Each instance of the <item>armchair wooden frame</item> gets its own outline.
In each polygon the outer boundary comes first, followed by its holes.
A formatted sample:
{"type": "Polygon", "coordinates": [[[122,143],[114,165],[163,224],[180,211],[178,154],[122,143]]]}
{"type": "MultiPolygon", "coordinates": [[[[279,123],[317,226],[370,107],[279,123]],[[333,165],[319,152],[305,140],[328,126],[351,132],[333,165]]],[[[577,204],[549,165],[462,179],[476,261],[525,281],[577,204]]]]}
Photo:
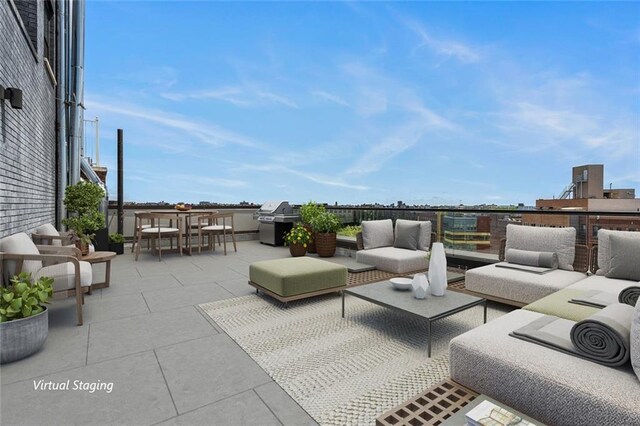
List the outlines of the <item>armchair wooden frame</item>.
{"type": "Polygon", "coordinates": [[[71,262],[74,269],[74,288],[54,291],[54,295],[63,293],[67,298],[73,294],[76,298],[77,320],[79,326],[83,324],[83,317],[82,306],[84,303],[84,291],[90,294],[91,286],[82,288],[81,283],[80,266],[79,262],[80,252],[76,247],[63,247],[44,245],[38,245],[37,247],[41,254],[28,254],[0,253],[0,274],[5,260],[16,262],[15,273],[17,274],[21,272],[25,261],[39,261],[43,262],[43,266],[71,262]]]}

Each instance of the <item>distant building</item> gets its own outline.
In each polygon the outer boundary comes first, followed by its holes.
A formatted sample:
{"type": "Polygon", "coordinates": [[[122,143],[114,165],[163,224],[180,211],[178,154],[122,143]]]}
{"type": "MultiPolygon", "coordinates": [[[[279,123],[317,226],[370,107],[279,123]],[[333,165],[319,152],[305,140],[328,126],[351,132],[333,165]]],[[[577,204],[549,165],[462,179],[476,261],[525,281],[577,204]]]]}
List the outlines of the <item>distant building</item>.
{"type": "MultiPolygon", "coordinates": [[[[604,166],[600,164],[593,164],[573,167],[572,174],[572,181],[563,191],[557,199],[536,199],[536,210],[590,211],[615,212],[623,211],[632,212],[640,212],[640,199],[635,198],[635,189],[604,189],[604,166]]],[[[524,224],[541,226],[564,227],[571,226],[577,229],[578,241],[591,245],[597,243],[597,230],[603,228],[607,229],[640,231],[640,222],[637,217],[626,217],[601,215],[593,217],[582,215],[544,215],[532,213],[523,213],[522,218],[524,224]]]]}

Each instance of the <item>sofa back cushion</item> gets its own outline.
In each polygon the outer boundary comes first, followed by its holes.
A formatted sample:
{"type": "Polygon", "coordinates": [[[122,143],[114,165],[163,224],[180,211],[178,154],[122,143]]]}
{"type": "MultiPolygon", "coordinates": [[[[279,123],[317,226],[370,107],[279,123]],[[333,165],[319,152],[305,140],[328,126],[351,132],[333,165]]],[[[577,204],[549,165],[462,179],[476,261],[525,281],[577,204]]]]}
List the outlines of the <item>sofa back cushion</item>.
{"type": "Polygon", "coordinates": [[[431,244],[431,239],[432,225],[431,221],[415,221],[411,220],[397,219],[395,231],[397,235],[398,229],[398,225],[404,223],[416,223],[420,224],[420,229],[417,249],[424,251],[429,251],[431,244]]]}
{"type": "Polygon", "coordinates": [[[505,250],[514,249],[544,252],[552,252],[557,253],[558,259],[558,266],[560,269],[573,271],[573,264],[575,257],[576,230],[572,227],[564,228],[535,227],[529,226],[508,224],[506,232],[506,245],[505,250]]]}
{"type": "Polygon", "coordinates": [[[403,222],[396,221],[394,247],[412,250],[416,250],[418,246],[420,231],[420,223],[413,221],[401,221],[403,222]]]}
{"type": "Polygon", "coordinates": [[[362,233],[364,249],[368,249],[393,246],[394,240],[393,224],[391,219],[387,219],[385,220],[364,221],[361,223],[362,227],[362,233]]]}
{"type": "Polygon", "coordinates": [[[605,275],[609,272],[611,260],[610,240],[610,236],[614,235],[640,239],[640,232],[610,230],[604,229],[600,229],[598,232],[598,256],[597,260],[599,269],[596,272],[597,275],[605,275]]]}
{"type": "Polygon", "coordinates": [[[609,237],[610,243],[610,260],[609,271],[604,275],[608,278],[611,278],[640,281],[640,239],[614,234],[609,237]]]}
{"type": "MultiPolygon", "coordinates": [[[[60,235],[56,228],[52,224],[49,223],[42,225],[35,229],[35,233],[39,235],[50,236],[60,236],[60,235]]],[[[51,245],[56,246],[61,246],[62,244],[61,240],[56,239],[51,241],[51,245]]],[[[43,242],[39,244],[44,244],[43,242]]]]}
{"type": "MultiPolygon", "coordinates": [[[[11,254],[40,254],[36,246],[26,233],[19,233],[0,239],[0,252],[3,252],[11,254]]],[[[8,283],[10,278],[16,274],[16,261],[10,260],[5,260],[3,265],[4,275],[2,278],[5,283],[8,283]]],[[[27,260],[23,262],[22,271],[30,273],[35,277],[36,272],[42,268],[42,262],[40,261],[27,260]]]]}
{"type": "Polygon", "coordinates": [[[631,364],[636,375],[640,380],[640,298],[635,307],[635,312],[631,328],[630,337],[630,352],[631,364]]]}

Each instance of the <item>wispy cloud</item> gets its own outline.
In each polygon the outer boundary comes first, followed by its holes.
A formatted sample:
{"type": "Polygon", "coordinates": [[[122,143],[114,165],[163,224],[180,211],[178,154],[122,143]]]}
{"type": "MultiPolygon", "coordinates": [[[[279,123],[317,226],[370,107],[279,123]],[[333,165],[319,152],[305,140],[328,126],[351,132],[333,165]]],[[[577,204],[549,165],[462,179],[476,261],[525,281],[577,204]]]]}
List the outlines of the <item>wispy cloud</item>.
{"type": "Polygon", "coordinates": [[[350,107],[350,104],[340,96],[325,91],[319,90],[311,90],[310,94],[318,98],[329,101],[342,106],[346,107],[350,107]]]}
{"type": "Polygon", "coordinates": [[[260,165],[244,164],[238,167],[239,169],[272,173],[285,173],[297,176],[318,184],[335,187],[337,187],[362,191],[369,190],[370,187],[362,185],[358,185],[347,183],[340,179],[334,177],[330,177],[314,174],[307,171],[300,171],[281,165],[260,165]]]}
{"type": "Polygon", "coordinates": [[[173,179],[188,183],[192,185],[203,186],[221,187],[228,188],[238,188],[245,187],[248,185],[246,181],[241,180],[222,178],[214,178],[206,176],[191,174],[171,174],[167,177],[173,179]]]}
{"type": "Polygon", "coordinates": [[[299,108],[296,102],[286,96],[247,85],[239,86],[227,86],[213,89],[209,89],[180,92],[176,91],[170,92],[164,92],[159,95],[165,98],[176,101],[181,101],[189,99],[196,99],[205,100],[210,99],[224,101],[240,107],[252,107],[260,105],[276,104],[295,109],[299,108]]]}
{"type": "Polygon", "coordinates": [[[104,112],[108,112],[114,114],[142,120],[162,126],[178,130],[185,132],[195,139],[207,144],[215,146],[221,146],[227,144],[233,144],[251,147],[257,147],[257,143],[250,138],[210,123],[196,121],[177,114],[171,114],[160,110],[147,108],[140,106],[125,104],[115,101],[85,101],[86,106],[98,115],[104,112]]]}
{"type": "Polygon", "coordinates": [[[481,56],[478,50],[460,41],[452,40],[438,39],[429,33],[423,24],[409,18],[403,17],[399,17],[400,22],[404,24],[407,28],[415,33],[420,38],[420,47],[426,47],[440,55],[453,58],[465,63],[473,63],[481,60],[481,56]]]}

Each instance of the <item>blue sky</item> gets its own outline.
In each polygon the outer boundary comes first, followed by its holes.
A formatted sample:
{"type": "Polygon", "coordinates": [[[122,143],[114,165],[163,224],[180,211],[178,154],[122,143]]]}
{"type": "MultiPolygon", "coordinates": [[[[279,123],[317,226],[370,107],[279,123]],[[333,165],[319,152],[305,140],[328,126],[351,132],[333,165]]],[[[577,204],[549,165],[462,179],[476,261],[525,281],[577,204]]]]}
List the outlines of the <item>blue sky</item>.
{"type": "MultiPolygon", "coordinates": [[[[115,139],[117,127],[125,131],[125,198],[129,201],[235,202],[286,199],[294,203],[314,200],[331,203],[395,202],[439,204],[516,203],[534,204],[535,199],[556,197],[571,179],[571,166],[603,162],[606,185],[640,189],[640,3],[588,2],[447,2],[405,3],[279,2],[91,1],[87,2],[85,120],[98,115],[101,122],[101,162],[110,168],[108,186],[113,198],[116,190],[115,139]]],[[[91,147],[94,140],[89,126],[87,142],[91,147]]]]}

